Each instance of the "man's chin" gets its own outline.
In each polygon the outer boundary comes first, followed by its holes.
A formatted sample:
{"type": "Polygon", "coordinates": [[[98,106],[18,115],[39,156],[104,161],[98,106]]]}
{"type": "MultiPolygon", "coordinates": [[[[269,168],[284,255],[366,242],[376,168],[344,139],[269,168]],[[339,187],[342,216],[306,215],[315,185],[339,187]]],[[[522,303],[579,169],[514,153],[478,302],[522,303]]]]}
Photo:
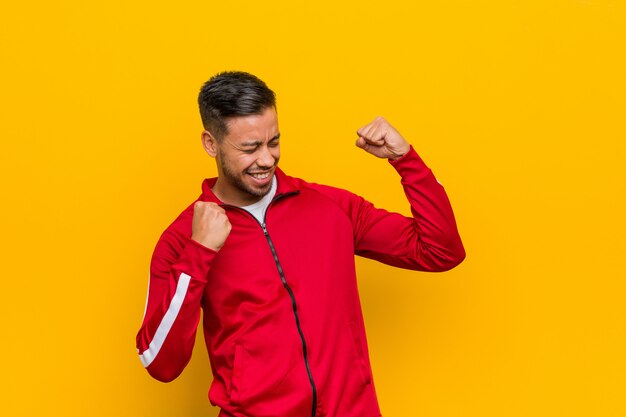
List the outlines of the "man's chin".
{"type": "Polygon", "coordinates": [[[272,177],[271,175],[270,180],[267,184],[260,185],[255,182],[249,182],[242,188],[245,192],[254,197],[259,199],[263,197],[268,194],[271,189],[272,183],[271,179],[272,177]]]}
{"type": "Polygon", "coordinates": [[[257,197],[263,197],[268,194],[271,189],[271,181],[270,184],[268,186],[262,187],[255,187],[251,193],[253,195],[257,197]]]}

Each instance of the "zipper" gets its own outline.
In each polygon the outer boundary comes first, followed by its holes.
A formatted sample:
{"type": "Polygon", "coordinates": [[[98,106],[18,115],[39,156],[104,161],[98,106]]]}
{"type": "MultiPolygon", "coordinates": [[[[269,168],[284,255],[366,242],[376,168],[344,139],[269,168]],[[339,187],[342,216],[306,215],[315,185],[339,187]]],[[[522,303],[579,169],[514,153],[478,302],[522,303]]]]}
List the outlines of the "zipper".
{"type": "Polygon", "coordinates": [[[312,412],[311,416],[315,417],[316,413],[317,397],[317,389],[312,374],[308,358],[307,347],[303,332],[301,326],[297,306],[296,299],[292,289],[287,282],[282,266],[279,260],[272,240],[266,226],[266,217],[270,207],[278,200],[290,195],[299,193],[295,191],[288,193],[282,194],[275,196],[268,206],[264,214],[263,223],[260,223],[255,216],[240,207],[223,204],[221,206],[234,208],[238,209],[246,213],[256,221],[260,225],[262,229],[271,251],[280,277],[282,283],[289,295],[292,303],[292,308],[296,323],[296,326],[301,340],[303,352],[303,356],[307,373],[312,390],[312,412]]]}

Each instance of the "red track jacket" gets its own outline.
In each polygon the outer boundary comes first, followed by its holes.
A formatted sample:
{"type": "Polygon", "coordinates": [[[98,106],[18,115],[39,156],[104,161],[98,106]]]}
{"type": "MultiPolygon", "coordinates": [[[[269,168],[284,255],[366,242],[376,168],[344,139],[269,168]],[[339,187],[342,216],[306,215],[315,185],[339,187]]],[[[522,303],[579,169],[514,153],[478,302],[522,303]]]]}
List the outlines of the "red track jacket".
{"type": "Polygon", "coordinates": [[[374,417],[380,415],[370,366],[363,319],[357,288],[354,255],[364,256],[398,267],[424,271],[445,271],[459,264],[465,256],[450,204],[443,188],[412,147],[404,157],[389,161],[400,174],[405,193],[411,206],[412,218],[378,209],[364,199],[344,190],[305,182],[276,170],[278,189],[262,224],[243,209],[223,204],[210,192],[216,178],[204,180],[201,200],[217,202],[223,206],[233,227],[223,247],[218,253],[190,239],[192,227],[193,203],[164,232],[157,245],[151,263],[149,289],[144,319],[136,340],[141,361],[153,378],[168,382],[179,375],[190,359],[201,309],[203,309],[203,329],[214,378],[209,393],[210,402],[222,409],[220,416],[255,417],[374,417]]]}

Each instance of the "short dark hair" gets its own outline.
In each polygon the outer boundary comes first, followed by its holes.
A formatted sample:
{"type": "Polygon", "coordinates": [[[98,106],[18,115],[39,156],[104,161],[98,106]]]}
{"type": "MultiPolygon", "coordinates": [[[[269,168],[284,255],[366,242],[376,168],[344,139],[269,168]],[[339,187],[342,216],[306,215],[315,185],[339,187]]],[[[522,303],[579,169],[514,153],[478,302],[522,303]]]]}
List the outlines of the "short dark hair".
{"type": "Polygon", "coordinates": [[[210,78],[201,88],[198,98],[199,109],[204,128],[208,130],[220,141],[228,133],[227,119],[231,117],[261,114],[267,107],[276,107],[275,93],[260,79],[249,73],[238,71],[229,71],[219,73],[210,78]]]}

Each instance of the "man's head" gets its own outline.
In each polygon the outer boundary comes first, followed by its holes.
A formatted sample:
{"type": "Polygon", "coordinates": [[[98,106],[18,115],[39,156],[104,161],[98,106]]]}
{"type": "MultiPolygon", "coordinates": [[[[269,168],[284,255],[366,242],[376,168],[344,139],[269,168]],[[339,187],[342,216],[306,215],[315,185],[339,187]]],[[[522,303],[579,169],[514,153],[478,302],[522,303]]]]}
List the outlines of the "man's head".
{"type": "Polygon", "coordinates": [[[202,134],[203,145],[208,154],[216,159],[218,171],[218,180],[213,188],[214,192],[222,201],[239,206],[251,204],[257,201],[269,192],[275,170],[280,156],[278,123],[277,119],[274,93],[259,79],[253,75],[241,72],[225,72],[216,75],[204,84],[200,92],[198,100],[203,124],[205,129],[202,134]]]}
{"type": "Polygon", "coordinates": [[[202,86],[198,98],[199,109],[203,125],[218,141],[228,134],[228,119],[239,116],[258,115],[270,107],[276,108],[275,94],[263,81],[250,73],[236,71],[219,73],[211,78],[202,86]]]}

